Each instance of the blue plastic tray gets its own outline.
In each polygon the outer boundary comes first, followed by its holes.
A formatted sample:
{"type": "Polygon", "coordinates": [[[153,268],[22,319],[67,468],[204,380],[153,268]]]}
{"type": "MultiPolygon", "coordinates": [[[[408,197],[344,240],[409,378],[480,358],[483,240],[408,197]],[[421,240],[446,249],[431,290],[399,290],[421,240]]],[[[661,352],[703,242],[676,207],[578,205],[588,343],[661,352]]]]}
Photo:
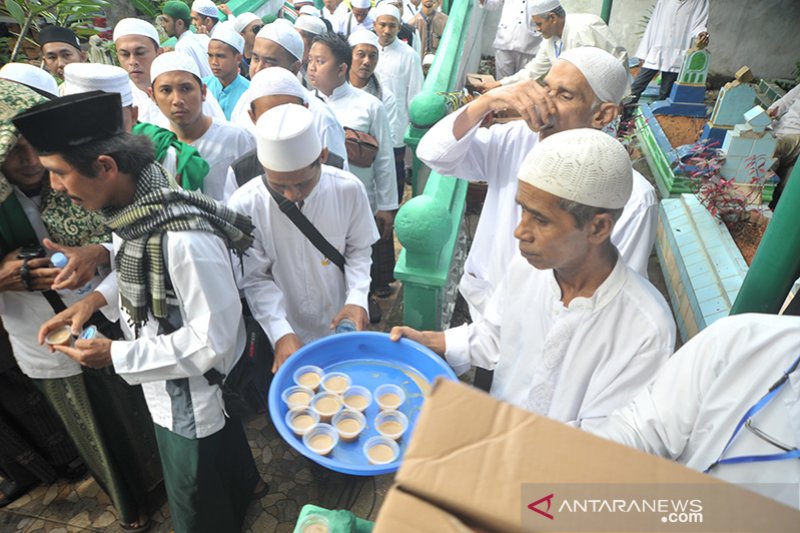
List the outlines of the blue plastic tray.
{"type": "Polygon", "coordinates": [[[274,376],[268,398],[270,416],[281,437],[298,452],[315,462],[329,469],[351,475],[372,476],[394,472],[398,469],[424,399],[433,380],[439,375],[455,381],[456,375],[443,359],[427,348],[406,338],[392,343],[388,334],[375,332],[356,332],[330,336],[306,345],[289,358],[274,376]],[[378,386],[385,383],[393,383],[404,388],[407,398],[400,410],[409,418],[409,428],[399,442],[401,453],[399,461],[385,465],[371,465],[363,454],[362,446],[367,439],[378,434],[372,421],[380,411],[375,399],[364,413],[367,420],[367,427],[356,441],[339,443],[329,456],[321,456],[307,449],[303,443],[286,425],[285,418],[288,409],[280,397],[284,389],[293,385],[293,372],[303,365],[317,365],[327,372],[344,372],[350,375],[353,385],[362,385],[373,391],[378,386]]]}

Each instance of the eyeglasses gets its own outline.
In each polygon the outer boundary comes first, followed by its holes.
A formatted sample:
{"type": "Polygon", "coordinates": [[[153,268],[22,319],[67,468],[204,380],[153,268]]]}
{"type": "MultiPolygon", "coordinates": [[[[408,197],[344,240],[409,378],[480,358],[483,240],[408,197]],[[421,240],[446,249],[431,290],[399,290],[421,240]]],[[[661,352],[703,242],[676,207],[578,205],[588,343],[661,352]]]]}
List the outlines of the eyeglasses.
{"type": "Polygon", "coordinates": [[[259,31],[265,26],[263,25],[256,25],[252,27],[252,32],[254,35],[259,33],[259,31]]]}
{"type": "Polygon", "coordinates": [[[746,428],[757,437],[774,446],[784,451],[789,452],[796,450],[797,448],[792,447],[785,444],[764,432],[758,428],[753,425],[749,418],[745,424],[746,428]]]}

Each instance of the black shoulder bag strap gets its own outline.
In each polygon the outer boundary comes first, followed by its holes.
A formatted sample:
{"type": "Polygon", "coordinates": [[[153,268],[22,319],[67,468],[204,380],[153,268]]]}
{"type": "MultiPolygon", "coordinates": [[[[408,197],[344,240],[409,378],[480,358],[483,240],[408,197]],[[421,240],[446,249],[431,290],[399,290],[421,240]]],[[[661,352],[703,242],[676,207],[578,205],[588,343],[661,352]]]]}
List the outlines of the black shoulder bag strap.
{"type": "Polygon", "coordinates": [[[339,267],[343,273],[345,270],[345,260],[341,253],[330,243],[325,238],[299,209],[294,202],[289,201],[279,193],[269,186],[265,178],[263,182],[280,209],[295,225],[304,235],[322,254],[339,267]]]}

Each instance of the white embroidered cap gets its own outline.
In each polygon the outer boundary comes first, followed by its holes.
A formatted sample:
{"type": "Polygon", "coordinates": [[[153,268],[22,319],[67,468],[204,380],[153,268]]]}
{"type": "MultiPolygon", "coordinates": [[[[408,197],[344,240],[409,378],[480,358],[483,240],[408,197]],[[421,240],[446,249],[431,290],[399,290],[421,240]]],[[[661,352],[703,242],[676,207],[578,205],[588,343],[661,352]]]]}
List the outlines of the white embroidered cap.
{"type": "Polygon", "coordinates": [[[197,65],[193,58],[180,52],[173,51],[160,54],[154,59],[151,66],[151,83],[155,82],[158,76],[167,72],[178,71],[188,72],[194,75],[198,78],[202,78],[197,65]]]}
{"type": "Polygon", "coordinates": [[[191,10],[197,13],[208,17],[219,18],[219,13],[217,9],[216,4],[211,0],[194,0],[191,6],[191,10]]]}
{"type": "Polygon", "coordinates": [[[119,38],[131,35],[142,36],[148,37],[156,43],[156,46],[160,46],[160,40],[157,30],[154,25],[144,20],[136,18],[126,18],[119,21],[116,25],[113,32],[113,41],[116,42],[119,38]]]}
{"type": "Polygon", "coordinates": [[[372,6],[370,0],[351,0],[351,4],[352,8],[365,9],[371,8],[372,6]]]}
{"type": "Polygon", "coordinates": [[[376,34],[371,31],[362,29],[352,32],[348,38],[348,42],[352,48],[360,44],[369,44],[380,50],[379,42],[376,34]]]}
{"type": "Polygon", "coordinates": [[[531,0],[527,2],[527,11],[528,17],[545,14],[550,12],[562,6],[559,0],[531,0]]]}
{"type": "Polygon", "coordinates": [[[567,61],[576,67],[583,75],[600,101],[619,104],[626,93],[628,88],[628,73],[619,60],[605,50],[594,47],[587,46],[565,50],[556,61],[567,61]]]}
{"type": "Polygon", "coordinates": [[[632,188],[632,167],[627,151],[619,141],[598,130],[584,128],[564,131],[551,135],[537,144],[526,157],[520,168],[518,179],[561,198],[594,207],[612,209],[623,208],[629,199],[632,188]]]}
{"type": "Polygon", "coordinates": [[[315,35],[319,35],[327,32],[327,27],[321,19],[315,16],[303,14],[297,18],[294,24],[295,28],[306,31],[315,35]]]}
{"type": "Polygon", "coordinates": [[[400,11],[394,5],[387,3],[382,3],[374,9],[372,13],[372,17],[376,20],[381,16],[391,16],[400,21],[401,19],[400,11]]]}
{"type": "Polygon", "coordinates": [[[278,95],[293,96],[299,98],[305,103],[307,103],[307,93],[296,76],[286,69],[279,67],[270,67],[260,71],[252,78],[250,86],[246,92],[247,96],[251,101],[264,96],[274,96],[278,95]]]}
{"type": "Polygon", "coordinates": [[[210,36],[210,40],[217,40],[229,45],[240,53],[243,53],[245,41],[242,35],[236,31],[231,22],[226,21],[218,24],[216,24],[210,36]]]}
{"type": "Polygon", "coordinates": [[[0,78],[19,83],[46,93],[53,96],[58,96],[58,86],[53,76],[42,69],[26,63],[9,63],[0,68],[0,78]]]}
{"type": "Polygon", "coordinates": [[[132,105],[133,101],[131,85],[128,74],[123,68],[112,65],[89,63],[72,63],[65,66],[64,71],[64,77],[63,96],[84,93],[99,90],[110,93],[116,93],[120,94],[123,108],[132,105]]]}
{"type": "Polygon", "coordinates": [[[234,23],[234,28],[237,32],[242,33],[248,25],[254,21],[258,20],[260,21],[259,17],[253,13],[249,12],[246,12],[236,16],[234,23]]]}
{"type": "Polygon", "coordinates": [[[285,104],[273,108],[264,113],[258,120],[256,124],[257,156],[260,163],[267,169],[279,172],[292,172],[308,166],[319,158],[322,148],[319,136],[314,126],[312,113],[305,107],[295,104],[285,104]]]}
{"type": "Polygon", "coordinates": [[[285,19],[278,19],[273,22],[264,26],[255,37],[273,41],[280,45],[290,53],[295,59],[299,60],[303,57],[304,49],[304,44],[302,38],[294,28],[293,24],[285,19]]]}

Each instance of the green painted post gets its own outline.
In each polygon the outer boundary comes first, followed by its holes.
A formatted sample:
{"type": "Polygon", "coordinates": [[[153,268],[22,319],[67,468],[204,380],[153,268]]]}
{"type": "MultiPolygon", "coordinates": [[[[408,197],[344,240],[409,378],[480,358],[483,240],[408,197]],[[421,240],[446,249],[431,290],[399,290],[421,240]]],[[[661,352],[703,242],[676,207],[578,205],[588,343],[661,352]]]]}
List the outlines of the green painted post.
{"type": "Polygon", "coordinates": [[[603,0],[600,17],[603,19],[606,24],[608,24],[610,19],[611,12],[613,0],[603,0]]]}
{"type": "Polygon", "coordinates": [[[782,195],[755,255],[736,299],[731,309],[730,315],[752,312],[775,314],[779,311],[795,280],[800,276],[800,232],[800,212],[797,208],[800,203],[800,163],[794,167],[782,195]]]}

